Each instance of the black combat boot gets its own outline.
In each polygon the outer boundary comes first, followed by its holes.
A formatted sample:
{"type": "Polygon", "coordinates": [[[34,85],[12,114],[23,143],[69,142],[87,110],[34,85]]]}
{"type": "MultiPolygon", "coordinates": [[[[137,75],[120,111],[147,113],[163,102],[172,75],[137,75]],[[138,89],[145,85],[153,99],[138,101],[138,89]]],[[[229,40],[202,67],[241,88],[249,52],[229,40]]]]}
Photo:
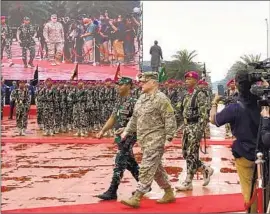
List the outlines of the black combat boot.
{"type": "Polygon", "coordinates": [[[27,60],[25,59],[23,59],[24,67],[24,68],[28,68],[27,60]]]}
{"type": "Polygon", "coordinates": [[[33,65],[33,59],[30,59],[28,63],[28,66],[29,64],[31,68],[32,68],[36,67],[33,65]]]}
{"type": "Polygon", "coordinates": [[[115,185],[111,184],[108,190],[102,194],[96,196],[99,198],[103,200],[116,200],[117,198],[117,193],[118,185],[115,185]]]}

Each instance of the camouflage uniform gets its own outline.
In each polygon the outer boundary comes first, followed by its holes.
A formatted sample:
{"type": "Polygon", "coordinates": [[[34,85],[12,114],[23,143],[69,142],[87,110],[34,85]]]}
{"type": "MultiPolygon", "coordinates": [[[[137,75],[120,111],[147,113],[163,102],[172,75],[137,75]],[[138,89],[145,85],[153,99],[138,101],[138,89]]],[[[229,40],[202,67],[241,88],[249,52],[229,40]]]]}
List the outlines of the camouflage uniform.
{"type": "MultiPolygon", "coordinates": [[[[115,161],[115,165],[111,184],[107,192],[103,193],[104,194],[98,196],[99,198],[107,200],[116,199],[117,195],[116,193],[121,180],[126,169],[130,171],[136,181],[138,181],[139,173],[139,167],[134,157],[133,151],[133,147],[137,140],[136,137],[136,132],[129,134],[125,139],[121,141],[121,137],[119,135],[114,139],[118,146],[118,150],[115,161]]],[[[111,117],[115,118],[116,122],[115,127],[115,131],[126,126],[133,113],[133,111],[136,101],[131,95],[127,97],[121,97],[118,102],[115,106],[111,115],[111,117]]],[[[129,84],[133,81],[129,78],[122,77],[118,83],[119,84],[129,84]]]]}
{"type": "Polygon", "coordinates": [[[92,131],[94,128],[95,122],[94,120],[95,110],[94,106],[95,108],[94,94],[95,90],[94,85],[89,83],[90,84],[87,89],[87,97],[86,112],[88,128],[90,128],[87,130],[92,131]]]}
{"type": "MultiPolygon", "coordinates": [[[[207,108],[208,116],[210,115],[211,105],[211,91],[209,90],[208,83],[203,80],[200,80],[198,83],[198,88],[199,86],[200,90],[204,92],[207,98],[205,101],[207,105],[207,108]]],[[[210,138],[210,125],[208,121],[205,128],[204,136],[207,138],[210,138]]]]}
{"type": "MultiPolygon", "coordinates": [[[[44,135],[54,135],[54,123],[55,113],[54,104],[55,96],[54,89],[50,87],[46,87],[44,90],[44,92],[42,95],[41,99],[44,104],[43,114],[44,120],[44,131],[45,131],[44,135]]],[[[51,81],[51,79],[50,79],[46,81],[51,81]]]]}
{"type": "MultiPolygon", "coordinates": [[[[192,182],[194,175],[200,167],[203,171],[204,181],[204,186],[209,185],[210,177],[213,173],[212,168],[206,166],[200,161],[199,156],[200,141],[201,141],[208,119],[208,102],[204,102],[207,100],[206,94],[198,88],[195,88],[192,93],[187,93],[184,97],[183,101],[178,104],[177,109],[179,114],[183,116],[184,122],[184,128],[182,140],[182,149],[183,157],[185,158],[187,167],[187,176],[184,182],[180,184],[180,186],[175,188],[180,191],[192,190],[192,182]],[[192,99],[196,94],[194,110],[192,107],[191,104],[192,99]]],[[[185,74],[185,78],[193,78],[198,79],[198,74],[195,72],[189,72],[185,74]]]]}
{"type": "Polygon", "coordinates": [[[30,94],[28,90],[24,88],[20,88],[12,91],[11,96],[11,100],[15,102],[16,104],[16,125],[19,130],[20,135],[25,135],[25,130],[27,127],[28,120],[28,116],[29,108],[31,103],[30,94]]]}
{"type": "Polygon", "coordinates": [[[68,102],[68,91],[69,93],[67,86],[68,85],[64,85],[64,89],[63,87],[60,92],[61,96],[60,104],[61,114],[61,128],[62,132],[67,132],[68,124],[68,109],[69,111],[68,102]]]}
{"type": "Polygon", "coordinates": [[[5,25],[1,25],[1,61],[3,58],[3,52],[5,48],[5,50],[7,55],[8,61],[10,63],[10,67],[13,63],[12,62],[12,55],[11,48],[13,35],[12,37],[12,30],[10,28],[6,23],[5,25]]]}
{"type": "Polygon", "coordinates": [[[44,102],[42,101],[42,97],[45,90],[44,85],[41,85],[41,83],[36,91],[36,95],[35,93],[36,98],[37,114],[37,122],[41,130],[42,128],[43,130],[44,122],[43,112],[44,108],[44,102]]]}
{"type": "Polygon", "coordinates": [[[22,59],[25,66],[26,68],[27,66],[27,49],[29,50],[30,54],[30,59],[28,63],[31,67],[34,67],[33,62],[35,55],[35,43],[34,38],[33,38],[36,32],[34,26],[33,26],[29,24],[23,24],[18,28],[17,33],[17,38],[21,41],[20,45],[22,49],[22,59]]]}
{"type": "Polygon", "coordinates": [[[61,103],[62,97],[61,92],[61,88],[58,87],[54,89],[55,97],[54,103],[55,115],[55,125],[54,129],[56,134],[58,134],[60,132],[62,116],[61,107],[61,103]]]}
{"type": "MultiPolygon", "coordinates": [[[[230,105],[228,104],[236,103],[238,99],[238,93],[235,89],[234,91],[229,89],[227,93],[227,97],[226,95],[224,102],[225,106],[230,105]]],[[[225,124],[226,136],[226,138],[231,138],[232,136],[232,134],[230,124],[226,123],[228,124],[225,124]]],[[[227,85],[229,86],[232,81],[229,81],[227,85]]]]}
{"type": "Polygon", "coordinates": [[[3,85],[1,87],[1,121],[3,118],[3,112],[5,101],[6,94],[6,90],[7,86],[2,82],[3,85]]]}
{"type": "MultiPolygon", "coordinates": [[[[150,190],[153,180],[155,180],[160,187],[165,190],[165,195],[158,203],[166,203],[174,201],[175,199],[167,174],[162,164],[162,158],[164,151],[165,142],[173,139],[176,129],[176,121],[173,108],[170,101],[165,94],[158,90],[152,94],[143,93],[138,100],[135,106],[133,115],[124,132],[128,134],[135,132],[137,132],[137,138],[142,150],[142,159],[139,174],[139,180],[136,192],[129,200],[122,200],[121,203],[133,207],[139,207],[142,196],[150,190]]],[[[154,72],[143,72],[139,78],[140,81],[145,82],[152,79],[158,81],[158,74],[154,72]]]]}
{"type": "Polygon", "coordinates": [[[73,101],[73,116],[74,128],[77,129],[77,134],[76,132],[75,136],[83,136],[87,135],[87,129],[86,131],[87,124],[86,111],[87,93],[87,91],[83,88],[78,88],[71,94],[70,94],[72,97],[68,99],[72,99],[73,101]]]}
{"type": "Polygon", "coordinates": [[[76,90],[72,84],[73,83],[70,83],[67,90],[67,116],[68,130],[71,131],[73,127],[73,100],[74,90],[76,90]]]}
{"type": "Polygon", "coordinates": [[[59,22],[55,22],[49,21],[51,22],[46,23],[43,31],[43,35],[47,44],[48,48],[48,53],[49,61],[51,61],[52,65],[56,65],[55,63],[55,59],[58,63],[59,62],[62,56],[64,44],[64,32],[62,24],[59,22]],[[55,52],[55,48],[56,50],[56,55],[55,52]]]}

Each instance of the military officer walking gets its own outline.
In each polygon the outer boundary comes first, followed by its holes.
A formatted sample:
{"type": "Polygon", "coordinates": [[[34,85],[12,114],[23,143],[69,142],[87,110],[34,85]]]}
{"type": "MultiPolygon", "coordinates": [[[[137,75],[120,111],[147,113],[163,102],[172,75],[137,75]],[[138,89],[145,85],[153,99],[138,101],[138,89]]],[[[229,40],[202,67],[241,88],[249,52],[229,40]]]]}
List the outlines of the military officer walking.
{"type": "Polygon", "coordinates": [[[161,199],[156,202],[161,203],[169,203],[175,201],[175,197],[166,172],[162,165],[162,158],[166,141],[171,141],[175,133],[177,126],[173,108],[170,101],[166,95],[158,90],[158,73],[154,72],[145,72],[139,76],[140,85],[142,86],[142,94],[135,105],[133,115],[121,136],[123,138],[137,131],[137,140],[141,147],[143,155],[139,173],[139,182],[135,194],[129,199],[120,201],[125,205],[136,208],[140,206],[140,201],[145,193],[147,193],[150,189],[154,179],[160,187],[165,190],[165,194],[161,199]]]}
{"type": "Polygon", "coordinates": [[[177,106],[178,113],[184,118],[184,128],[182,142],[182,147],[183,157],[185,158],[187,167],[187,175],[185,181],[180,184],[180,186],[176,187],[177,190],[182,191],[193,190],[192,182],[194,175],[200,167],[203,171],[203,177],[204,181],[203,186],[209,185],[211,175],[213,174],[213,169],[205,165],[200,161],[199,156],[200,141],[201,141],[208,119],[208,104],[206,94],[197,87],[197,83],[199,79],[198,72],[191,71],[185,74],[185,80],[187,88],[187,93],[182,100],[177,106]]]}
{"type": "Polygon", "coordinates": [[[133,147],[136,142],[136,131],[127,136],[124,141],[121,141],[120,133],[122,128],[126,126],[133,113],[133,111],[136,101],[131,95],[132,79],[126,77],[122,77],[117,83],[120,97],[119,100],[115,106],[112,113],[110,117],[102,129],[97,135],[98,138],[101,138],[107,131],[115,126],[115,129],[118,135],[116,136],[115,141],[118,146],[118,150],[117,155],[115,161],[115,166],[112,179],[111,184],[108,190],[104,193],[98,196],[100,199],[107,200],[117,199],[117,190],[124,173],[126,169],[130,171],[136,181],[138,181],[139,171],[139,167],[134,157],[133,151],[133,147]]]}
{"type": "Polygon", "coordinates": [[[33,68],[34,67],[33,62],[33,61],[35,57],[35,42],[34,38],[36,34],[36,32],[34,28],[35,27],[30,24],[30,18],[28,17],[24,17],[23,22],[23,24],[18,28],[17,33],[17,39],[22,49],[22,58],[24,65],[25,68],[28,68],[28,65],[33,68]],[[30,59],[28,63],[27,61],[27,50],[29,50],[30,54],[30,59]]]}
{"type": "Polygon", "coordinates": [[[47,23],[46,23],[43,31],[43,35],[47,44],[48,48],[48,54],[49,60],[52,66],[58,65],[61,63],[61,59],[63,51],[64,43],[64,30],[62,24],[59,22],[57,22],[57,16],[58,15],[55,14],[51,15],[51,21],[47,23]],[[55,51],[56,49],[56,53],[55,51]]]}

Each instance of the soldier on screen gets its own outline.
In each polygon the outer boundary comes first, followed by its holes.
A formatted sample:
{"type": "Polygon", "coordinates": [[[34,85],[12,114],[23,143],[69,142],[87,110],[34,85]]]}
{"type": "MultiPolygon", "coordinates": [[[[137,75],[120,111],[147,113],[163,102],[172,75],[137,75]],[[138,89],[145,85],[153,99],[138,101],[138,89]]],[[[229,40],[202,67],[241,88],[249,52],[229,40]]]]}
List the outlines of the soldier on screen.
{"type": "Polygon", "coordinates": [[[57,16],[58,15],[55,14],[51,15],[51,21],[45,24],[45,26],[43,31],[43,35],[47,44],[48,48],[48,54],[49,60],[52,66],[58,65],[61,63],[61,59],[63,51],[64,43],[64,30],[62,24],[59,22],[57,22],[57,16]]]}
{"type": "Polygon", "coordinates": [[[137,140],[135,132],[131,134],[123,141],[121,141],[120,132],[127,124],[133,113],[133,111],[136,101],[131,95],[132,79],[127,77],[123,77],[117,82],[120,98],[115,105],[115,106],[111,115],[106,123],[103,127],[101,131],[97,134],[97,138],[102,138],[107,131],[111,129],[115,126],[115,129],[117,134],[115,140],[118,146],[118,152],[115,161],[115,166],[112,179],[110,186],[107,191],[102,194],[98,195],[97,197],[104,200],[112,200],[117,199],[117,190],[124,173],[126,169],[130,171],[136,181],[138,181],[139,171],[139,167],[134,157],[133,151],[133,147],[137,140]]]}
{"type": "Polygon", "coordinates": [[[28,68],[28,65],[33,68],[34,67],[33,62],[33,61],[35,57],[35,42],[34,38],[36,34],[35,28],[30,23],[30,18],[28,17],[24,17],[23,22],[23,24],[18,28],[17,33],[17,39],[22,49],[22,59],[24,64],[24,68],[28,68]],[[29,50],[30,54],[30,59],[28,63],[27,61],[27,50],[29,50]]]}
{"type": "Polygon", "coordinates": [[[12,91],[11,96],[11,100],[15,102],[16,104],[16,125],[19,131],[19,135],[25,135],[25,131],[27,127],[28,119],[28,115],[29,109],[31,102],[29,90],[25,87],[25,81],[20,81],[19,84],[19,88],[12,91]]]}
{"type": "MultiPolygon", "coordinates": [[[[1,62],[3,59],[3,53],[5,48],[8,60],[9,66],[10,67],[15,64],[12,61],[12,54],[11,49],[13,34],[12,36],[12,31],[8,25],[6,23],[6,18],[5,16],[1,16],[1,62]]],[[[1,66],[2,67],[3,67],[2,63],[1,66]]]]}

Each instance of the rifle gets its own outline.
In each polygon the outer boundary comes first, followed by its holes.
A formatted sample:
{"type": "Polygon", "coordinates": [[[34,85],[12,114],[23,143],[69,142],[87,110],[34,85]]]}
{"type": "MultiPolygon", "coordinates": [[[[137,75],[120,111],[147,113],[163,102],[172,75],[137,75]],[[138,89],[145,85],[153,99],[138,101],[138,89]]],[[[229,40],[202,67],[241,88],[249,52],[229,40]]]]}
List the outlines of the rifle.
{"type": "Polygon", "coordinates": [[[204,152],[203,150],[201,146],[200,145],[200,150],[203,154],[207,154],[207,147],[206,143],[207,145],[206,140],[206,136],[205,129],[203,134],[204,142],[204,152]]]}

